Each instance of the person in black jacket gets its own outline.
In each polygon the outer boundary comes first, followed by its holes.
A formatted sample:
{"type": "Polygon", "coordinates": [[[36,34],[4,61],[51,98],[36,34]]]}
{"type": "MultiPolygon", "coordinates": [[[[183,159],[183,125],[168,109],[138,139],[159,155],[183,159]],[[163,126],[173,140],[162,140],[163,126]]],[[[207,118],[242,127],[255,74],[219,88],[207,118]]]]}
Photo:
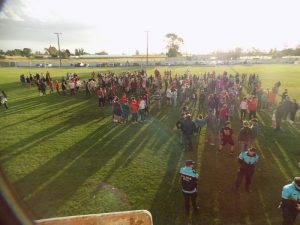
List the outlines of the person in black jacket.
{"type": "Polygon", "coordinates": [[[195,123],[192,121],[191,116],[192,115],[188,114],[187,113],[186,118],[181,124],[181,126],[183,138],[185,148],[184,151],[191,150],[192,150],[192,136],[194,132],[196,129],[195,123]]]}
{"type": "Polygon", "coordinates": [[[179,131],[180,129],[180,144],[183,144],[183,137],[182,128],[182,124],[186,117],[186,113],[182,112],[181,117],[176,123],[176,126],[179,131]]]}
{"type": "Polygon", "coordinates": [[[189,214],[190,204],[190,200],[191,198],[192,205],[195,213],[197,213],[199,208],[198,207],[196,203],[197,193],[197,183],[199,176],[199,174],[193,169],[194,167],[195,162],[192,160],[187,160],[185,166],[181,168],[179,174],[180,174],[182,189],[185,201],[185,209],[187,214],[189,214]]]}
{"type": "Polygon", "coordinates": [[[295,122],[295,117],[297,110],[298,112],[299,106],[295,98],[293,101],[293,103],[292,101],[290,108],[291,106],[290,111],[290,118],[292,122],[295,122]]]}

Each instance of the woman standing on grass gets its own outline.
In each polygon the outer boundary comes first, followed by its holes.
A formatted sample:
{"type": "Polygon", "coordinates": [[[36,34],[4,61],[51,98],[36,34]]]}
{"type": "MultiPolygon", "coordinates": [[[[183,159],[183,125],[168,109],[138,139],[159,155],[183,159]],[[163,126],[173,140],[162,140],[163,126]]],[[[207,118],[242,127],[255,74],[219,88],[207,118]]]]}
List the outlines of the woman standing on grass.
{"type": "Polygon", "coordinates": [[[113,113],[114,117],[113,122],[117,122],[122,123],[122,112],[121,105],[120,105],[118,97],[115,97],[115,99],[113,105],[113,113]]]}

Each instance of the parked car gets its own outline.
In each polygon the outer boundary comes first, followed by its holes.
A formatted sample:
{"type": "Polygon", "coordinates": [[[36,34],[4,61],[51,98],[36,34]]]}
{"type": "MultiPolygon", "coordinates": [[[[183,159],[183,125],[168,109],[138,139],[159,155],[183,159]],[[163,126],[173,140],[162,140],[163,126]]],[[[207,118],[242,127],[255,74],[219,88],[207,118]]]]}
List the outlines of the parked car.
{"type": "Polygon", "coordinates": [[[52,64],[46,63],[39,63],[35,65],[38,67],[52,67],[52,64]]]}
{"type": "MultiPolygon", "coordinates": [[[[80,62],[81,63],[78,63],[74,64],[74,66],[77,67],[89,67],[89,64],[80,62]]],[[[73,64],[70,64],[72,65],[73,65],[73,64]]]]}

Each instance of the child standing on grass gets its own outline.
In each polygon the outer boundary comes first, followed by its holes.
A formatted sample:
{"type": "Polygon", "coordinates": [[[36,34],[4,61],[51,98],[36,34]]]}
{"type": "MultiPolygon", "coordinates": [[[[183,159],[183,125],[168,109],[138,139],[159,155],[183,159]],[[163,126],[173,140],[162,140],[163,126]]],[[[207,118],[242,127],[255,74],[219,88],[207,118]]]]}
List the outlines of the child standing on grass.
{"type": "Polygon", "coordinates": [[[201,129],[205,124],[205,120],[202,115],[203,114],[199,114],[197,118],[195,120],[196,130],[199,135],[200,135],[201,131],[201,129]]]}

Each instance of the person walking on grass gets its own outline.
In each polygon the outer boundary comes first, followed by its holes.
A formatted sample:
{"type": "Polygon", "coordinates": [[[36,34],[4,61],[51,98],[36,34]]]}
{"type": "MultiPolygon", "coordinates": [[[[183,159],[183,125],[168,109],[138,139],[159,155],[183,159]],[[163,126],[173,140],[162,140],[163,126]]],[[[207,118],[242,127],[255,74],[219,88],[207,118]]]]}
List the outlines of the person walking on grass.
{"type": "Polygon", "coordinates": [[[190,211],[190,201],[192,204],[192,208],[193,206],[194,213],[198,213],[199,209],[199,208],[196,203],[197,197],[197,184],[199,177],[199,175],[194,169],[195,162],[192,160],[186,160],[185,166],[181,168],[179,173],[181,180],[182,191],[184,198],[185,213],[188,215],[190,211]]]}
{"type": "Polygon", "coordinates": [[[234,147],[233,134],[234,133],[232,128],[231,127],[231,123],[230,121],[226,121],[225,123],[225,127],[221,128],[220,133],[219,131],[219,135],[220,143],[218,153],[220,153],[222,152],[225,145],[228,144],[230,145],[230,155],[233,155],[234,151],[234,147]]]}
{"type": "Polygon", "coordinates": [[[282,225],[293,225],[296,220],[298,213],[299,215],[300,207],[300,177],[295,177],[293,182],[284,186],[281,194],[282,200],[280,206],[282,213],[283,221],[282,225]]]}
{"type": "Polygon", "coordinates": [[[196,131],[199,135],[201,134],[201,130],[202,128],[205,124],[205,120],[203,116],[201,115],[203,114],[199,114],[197,118],[195,119],[196,131]]]}
{"type": "Polygon", "coordinates": [[[184,145],[184,151],[188,151],[188,150],[192,151],[193,149],[192,140],[192,136],[195,130],[195,124],[192,120],[191,118],[191,114],[187,114],[186,117],[186,118],[182,123],[182,130],[184,145]]]}
{"type": "Polygon", "coordinates": [[[238,171],[236,180],[235,185],[235,191],[238,192],[239,190],[239,188],[245,176],[245,190],[250,193],[251,191],[250,187],[255,168],[255,165],[259,158],[259,157],[256,152],[256,148],[252,147],[245,151],[241,152],[238,159],[240,167],[238,171]]]}

